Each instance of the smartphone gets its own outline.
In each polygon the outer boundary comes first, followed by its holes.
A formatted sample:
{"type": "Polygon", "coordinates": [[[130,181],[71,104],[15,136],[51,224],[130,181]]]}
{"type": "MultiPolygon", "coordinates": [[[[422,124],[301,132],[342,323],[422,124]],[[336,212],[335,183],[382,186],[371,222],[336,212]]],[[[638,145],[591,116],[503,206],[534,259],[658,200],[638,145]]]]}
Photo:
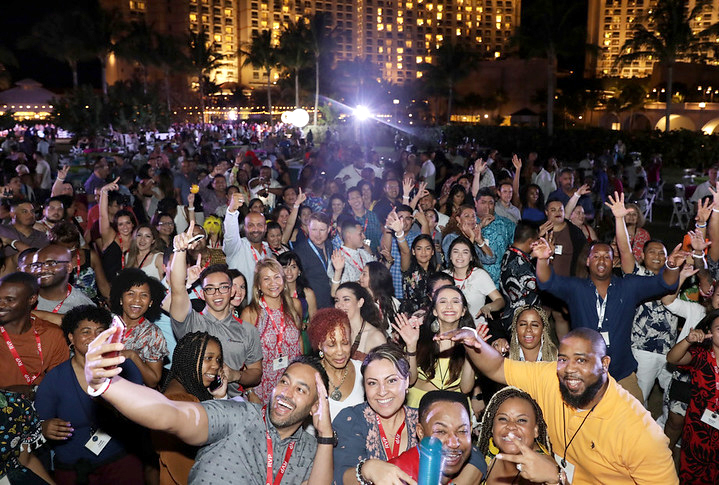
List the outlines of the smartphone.
{"type": "Polygon", "coordinates": [[[203,239],[204,239],[205,236],[203,234],[199,234],[194,236],[188,241],[188,245],[192,244],[203,239]]]}
{"type": "Polygon", "coordinates": [[[222,380],[220,375],[217,375],[215,379],[215,380],[212,381],[208,387],[209,391],[212,392],[218,389],[222,384],[222,380]]]}
{"type": "MultiPolygon", "coordinates": [[[[119,316],[114,316],[112,320],[111,328],[120,329],[115,331],[111,337],[109,343],[123,343],[126,328],[125,324],[119,316]]],[[[113,358],[119,356],[119,351],[112,351],[107,353],[102,357],[106,358],[113,358]]],[[[114,368],[118,366],[114,365],[108,368],[114,368]]]]}

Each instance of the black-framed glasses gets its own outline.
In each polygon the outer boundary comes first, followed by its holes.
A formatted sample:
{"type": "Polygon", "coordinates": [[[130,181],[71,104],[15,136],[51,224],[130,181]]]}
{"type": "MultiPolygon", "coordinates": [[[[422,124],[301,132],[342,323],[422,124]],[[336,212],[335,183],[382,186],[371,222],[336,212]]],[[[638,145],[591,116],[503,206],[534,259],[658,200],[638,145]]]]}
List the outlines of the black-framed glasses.
{"type": "Polygon", "coordinates": [[[204,287],[203,290],[206,295],[210,295],[211,296],[217,293],[218,292],[221,294],[228,294],[231,288],[231,285],[222,285],[218,287],[204,287]]]}
{"type": "Polygon", "coordinates": [[[29,267],[34,270],[39,270],[45,267],[51,268],[56,267],[60,265],[70,263],[70,261],[66,260],[58,260],[60,261],[52,260],[48,260],[44,262],[34,262],[29,264],[29,267]]]}

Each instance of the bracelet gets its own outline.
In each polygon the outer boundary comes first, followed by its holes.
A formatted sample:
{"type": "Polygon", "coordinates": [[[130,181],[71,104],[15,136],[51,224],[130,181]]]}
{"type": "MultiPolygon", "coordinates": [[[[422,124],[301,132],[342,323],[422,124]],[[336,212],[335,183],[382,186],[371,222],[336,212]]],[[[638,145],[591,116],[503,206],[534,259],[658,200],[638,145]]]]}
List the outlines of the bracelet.
{"type": "Polygon", "coordinates": [[[57,181],[62,182],[66,181],[65,180],[64,178],[57,178],[57,181]]]}
{"type": "Polygon", "coordinates": [[[193,207],[188,207],[188,209],[187,207],[188,211],[193,211],[196,209],[193,207]]]}
{"type": "Polygon", "coordinates": [[[479,248],[480,247],[481,248],[485,246],[486,244],[486,240],[483,239],[482,243],[481,244],[477,244],[479,248]]]}
{"type": "Polygon", "coordinates": [[[399,241],[399,239],[403,239],[405,235],[405,233],[403,230],[398,233],[395,234],[395,236],[399,241]]]}
{"type": "Polygon", "coordinates": [[[107,378],[101,385],[98,389],[95,389],[88,385],[87,390],[87,394],[91,396],[92,397],[97,397],[102,395],[109,387],[111,383],[111,379],[107,378]]]}
{"type": "Polygon", "coordinates": [[[372,485],[372,482],[369,481],[365,479],[362,475],[362,468],[367,459],[363,459],[358,462],[358,463],[356,467],[356,478],[360,485],[372,485]]]}
{"type": "Polygon", "coordinates": [[[406,239],[404,237],[402,238],[397,238],[397,242],[405,242],[406,239]]]}
{"type": "Polygon", "coordinates": [[[340,284],[341,281],[333,279],[331,279],[331,282],[334,284],[340,284]]]}
{"type": "Polygon", "coordinates": [[[699,258],[704,259],[705,257],[705,256],[704,252],[701,252],[701,250],[699,255],[696,254],[696,252],[692,252],[692,256],[695,258],[699,258]]]}
{"type": "Polygon", "coordinates": [[[417,356],[417,352],[416,350],[411,352],[406,351],[405,353],[407,357],[417,356]]]}
{"type": "Polygon", "coordinates": [[[712,208],[712,211],[715,212],[719,212],[719,209],[717,208],[712,208]]]}
{"type": "Polygon", "coordinates": [[[299,209],[300,205],[296,204],[294,204],[293,207],[295,209],[299,209]]]}
{"type": "Polygon", "coordinates": [[[405,199],[409,200],[410,198],[409,196],[405,195],[401,198],[404,200],[405,199]]]}
{"type": "Polygon", "coordinates": [[[18,250],[16,246],[16,243],[19,241],[16,239],[14,240],[12,240],[10,244],[11,248],[17,251],[18,250]]]}
{"type": "Polygon", "coordinates": [[[702,223],[697,222],[696,224],[695,222],[695,228],[705,228],[707,227],[707,223],[706,222],[702,223]]]}
{"type": "Polygon", "coordinates": [[[665,262],[665,267],[669,270],[673,271],[674,270],[678,270],[679,268],[679,266],[670,267],[668,264],[668,261],[665,262]]]}

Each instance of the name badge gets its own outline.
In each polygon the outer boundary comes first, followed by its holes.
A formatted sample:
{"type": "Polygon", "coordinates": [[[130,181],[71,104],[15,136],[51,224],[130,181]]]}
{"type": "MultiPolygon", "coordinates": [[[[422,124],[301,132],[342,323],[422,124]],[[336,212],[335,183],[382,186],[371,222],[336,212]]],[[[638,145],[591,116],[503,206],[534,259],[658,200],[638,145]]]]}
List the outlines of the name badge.
{"type": "Polygon", "coordinates": [[[565,472],[567,479],[567,484],[571,484],[573,480],[573,476],[575,471],[575,465],[567,461],[562,459],[557,453],[554,453],[554,458],[558,466],[565,472]]]}
{"type": "Polygon", "coordinates": [[[0,485],[11,485],[8,476],[2,476],[4,477],[0,477],[0,485]]]}
{"type": "Polygon", "coordinates": [[[609,332],[607,331],[602,331],[604,332],[600,332],[601,335],[604,340],[607,347],[611,346],[610,345],[610,341],[609,332]]]}
{"type": "Polygon", "coordinates": [[[701,421],[713,427],[714,428],[719,430],[719,413],[716,411],[712,411],[706,408],[702,416],[701,421]]]}
{"type": "Polygon", "coordinates": [[[562,255],[563,249],[563,245],[561,245],[557,244],[556,246],[555,244],[555,249],[554,254],[557,255],[562,255]]]}
{"type": "Polygon", "coordinates": [[[85,445],[85,447],[98,456],[109,442],[111,440],[111,436],[101,430],[97,430],[91,437],[85,445]]]}
{"type": "Polygon", "coordinates": [[[279,356],[279,357],[273,360],[273,370],[276,371],[282,370],[288,366],[289,360],[288,356],[279,356]]]}

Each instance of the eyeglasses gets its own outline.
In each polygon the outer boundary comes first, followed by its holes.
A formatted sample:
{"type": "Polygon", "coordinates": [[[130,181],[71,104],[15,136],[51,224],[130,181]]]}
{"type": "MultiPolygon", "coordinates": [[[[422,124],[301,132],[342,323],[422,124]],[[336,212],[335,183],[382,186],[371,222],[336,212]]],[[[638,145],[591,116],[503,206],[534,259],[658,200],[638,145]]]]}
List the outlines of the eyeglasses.
{"type": "Polygon", "coordinates": [[[70,261],[66,260],[62,260],[58,261],[54,260],[50,260],[43,262],[36,262],[29,264],[29,267],[34,270],[39,270],[45,267],[51,268],[56,267],[60,265],[70,263],[70,261]]]}
{"type": "Polygon", "coordinates": [[[221,294],[226,294],[230,292],[231,286],[229,285],[222,285],[218,287],[204,287],[203,290],[204,294],[212,296],[218,292],[221,294]]]}

